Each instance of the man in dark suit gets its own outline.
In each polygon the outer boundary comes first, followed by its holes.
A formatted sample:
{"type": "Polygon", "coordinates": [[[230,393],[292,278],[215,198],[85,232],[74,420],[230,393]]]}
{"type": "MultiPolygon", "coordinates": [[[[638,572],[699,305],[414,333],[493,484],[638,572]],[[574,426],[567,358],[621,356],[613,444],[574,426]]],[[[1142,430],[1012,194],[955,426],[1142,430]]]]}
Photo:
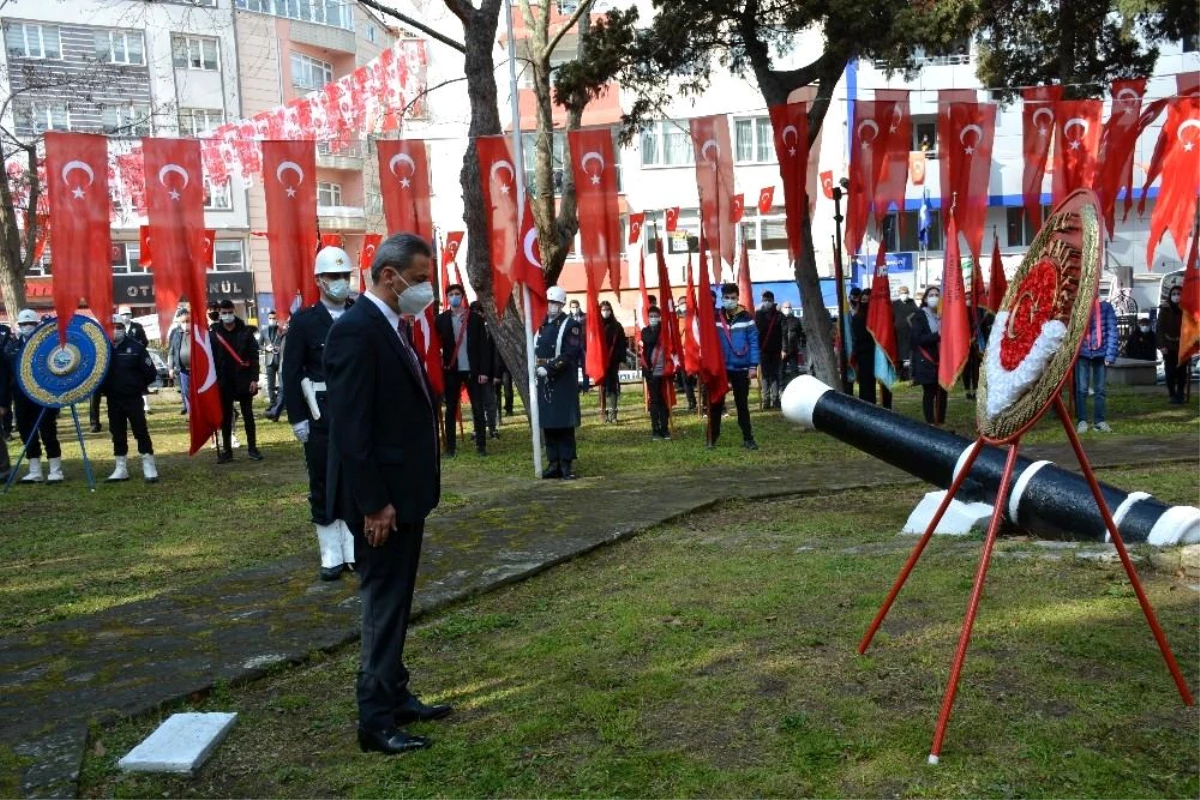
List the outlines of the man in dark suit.
{"type": "Polygon", "coordinates": [[[259,331],[259,339],[260,351],[264,356],[264,365],[267,378],[268,394],[268,407],[275,405],[277,397],[279,374],[281,367],[281,347],[282,333],[279,327],[275,310],[271,309],[268,314],[267,327],[259,331]]]}
{"type": "Polygon", "coordinates": [[[449,705],[429,706],[410,693],[403,653],[425,521],[440,499],[440,465],[433,390],[410,340],[401,331],[401,315],[417,315],[433,302],[430,246],[418,236],[404,233],[391,236],[379,246],[370,270],[372,284],[329,330],[324,359],[330,427],[328,492],[332,515],[345,521],[354,535],[362,608],[362,658],[357,681],[360,749],[394,754],[430,746],[429,740],[400,729],[404,723],[441,718],[452,712],[449,705]]]}
{"type": "Polygon", "coordinates": [[[441,342],[443,371],[445,378],[445,421],[446,455],[453,458],[456,454],[456,432],[462,387],[466,387],[471,407],[476,450],[481,455],[486,455],[487,428],[486,419],[486,393],[493,392],[493,381],[499,377],[495,347],[482,314],[473,312],[466,299],[464,287],[459,284],[447,286],[448,309],[437,315],[435,323],[441,342]]]}

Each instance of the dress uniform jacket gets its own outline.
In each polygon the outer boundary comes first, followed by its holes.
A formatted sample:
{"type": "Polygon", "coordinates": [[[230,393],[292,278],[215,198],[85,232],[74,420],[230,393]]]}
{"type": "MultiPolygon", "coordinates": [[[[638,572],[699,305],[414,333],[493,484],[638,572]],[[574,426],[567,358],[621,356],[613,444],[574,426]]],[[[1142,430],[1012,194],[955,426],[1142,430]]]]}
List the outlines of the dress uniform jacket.
{"type": "Polygon", "coordinates": [[[548,320],[539,329],[535,350],[538,365],[546,367],[549,374],[544,378],[538,377],[538,396],[540,423],[542,428],[573,428],[579,426],[581,417],[579,395],[578,372],[583,355],[583,330],[581,324],[563,312],[556,317],[548,320]]]}

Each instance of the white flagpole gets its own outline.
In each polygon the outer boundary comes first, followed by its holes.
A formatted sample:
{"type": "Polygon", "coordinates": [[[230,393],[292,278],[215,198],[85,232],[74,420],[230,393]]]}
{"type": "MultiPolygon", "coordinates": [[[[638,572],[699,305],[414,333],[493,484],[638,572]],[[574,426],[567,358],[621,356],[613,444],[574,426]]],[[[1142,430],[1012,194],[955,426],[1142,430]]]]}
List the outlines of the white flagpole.
{"type": "MultiPolygon", "coordinates": [[[[518,220],[518,233],[522,228],[525,202],[524,167],[520,123],[515,46],[512,19],[513,10],[511,0],[506,0],[505,5],[512,132],[516,177],[518,220]]],[[[531,440],[535,477],[540,478],[542,474],[542,464],[540,418],[538,406],[532,303],[528,285],[523,283],[521,287],[526,338],[527,374],[529,406],[527,410],[531,425],[531,440]]],[[[543,7],[543,13],[549,13],[548,7],[543,7]]]]}

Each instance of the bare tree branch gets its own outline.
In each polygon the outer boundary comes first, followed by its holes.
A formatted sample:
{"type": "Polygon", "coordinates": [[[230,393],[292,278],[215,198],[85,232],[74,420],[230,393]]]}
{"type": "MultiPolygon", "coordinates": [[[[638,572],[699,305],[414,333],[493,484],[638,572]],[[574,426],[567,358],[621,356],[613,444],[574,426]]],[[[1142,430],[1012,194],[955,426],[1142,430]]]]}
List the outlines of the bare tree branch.
{"type": "Polygon", "coordinates": [[[402,120],[409,112],[422,98],[436,90],[441,88],[447,85],[467,80],[467,76],[462,76],[446,80],[434,86],[422,90],[402,109],[398,117],[402,120]]]}
{"type": "MultiPolygon", "coordinates": [[[[563,25],[550,40],[546,46],[545,51],[545,58],[548,60],[562,39],[569,30],[573,28],[583,14],[588,13],[591,7],[593,0],[581,0],[577,8],[563,25]]],[[[549,13],[549,7],[545,13],[549,13]]],[[[548,3],[554,0],[547,0],[548,3]]]]}
{"type": "MultiPolygon", "coordinates": [[[[392,8],[384,5],[376,0],[357,0],[360,4],[383,14],[390,16],[440,42],[460,52],[465,53],[465,45],[454,40],[440,33],[421,22],[392,8]]],[[[448,8],[461,20],[462,16],[455,7],[463,4],[459,0],[445,0],[448,8]]]]}

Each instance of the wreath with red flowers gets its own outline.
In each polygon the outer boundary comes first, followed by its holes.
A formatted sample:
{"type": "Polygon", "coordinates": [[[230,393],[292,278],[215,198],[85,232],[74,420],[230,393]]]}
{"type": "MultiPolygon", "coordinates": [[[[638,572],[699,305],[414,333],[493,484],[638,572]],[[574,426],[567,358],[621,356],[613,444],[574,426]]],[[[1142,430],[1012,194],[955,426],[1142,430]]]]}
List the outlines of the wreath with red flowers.
{"type": "Polygon", "coordinates": [[[1013,370],[1028,356],[1045,323],[1055,316],[1056,297],[1060,280],[1060,274],[1055,262],[1044,256],[1036,266],[1031,269],[1016,289],[1016,299],[1009,317],[1007,329],[1001,342],[1000,361],[1006,370],[1013,370]]]}

